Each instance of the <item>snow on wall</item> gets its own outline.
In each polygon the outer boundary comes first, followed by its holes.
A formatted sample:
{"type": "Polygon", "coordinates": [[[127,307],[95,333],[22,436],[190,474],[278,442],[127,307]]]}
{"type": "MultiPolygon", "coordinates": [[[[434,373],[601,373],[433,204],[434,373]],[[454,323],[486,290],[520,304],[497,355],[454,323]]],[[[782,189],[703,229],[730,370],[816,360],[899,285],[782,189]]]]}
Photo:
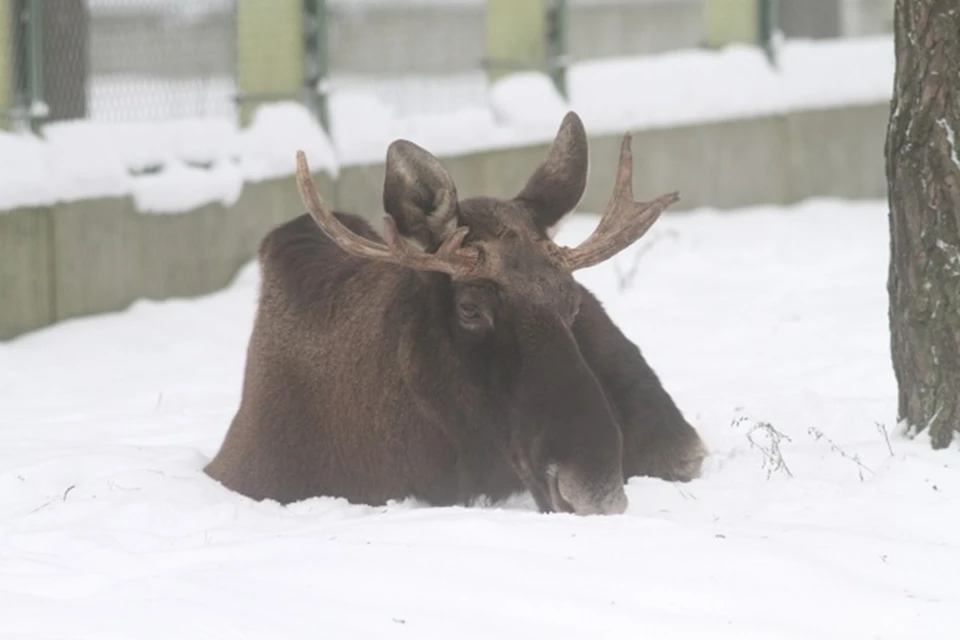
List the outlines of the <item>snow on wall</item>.
{"type": "Polygon", "coordinates": [[[427,114],[396,114],[369,86],[344,88],[331,95],[332,136],[328,137],[302,106],[291,103],[263,105],[250,126],[241,130],[231,121],[210,118],[115,124],[84,122],[59,123],[46,127],[40,136],[0,133],[0,210],[47,205],[64,200],[130,194],[142,212],[180,212],[211,202],[233,203],[245,183],[293,174],[295,150],[304,148],[314,169],[337,175],[339,167],[382,161],[387,145],[396,138],[408,138],[441,156],[550,141],[566,109],[577,110],[591,135],[617,133],[629,129],[663,127],[783,112],[796,109],[888,100],[892,90],[894,59],[892,38],[882,36],[834,41],[789,41],[782,46],[779,69],[772,68],[757,47],[738,45],[719,51],[684,51],[656,56],[584,62],[572,66],[568,78],[570,97],[566,102],[542,73],[519,73],[497,82],[489,90],[486,104],[427,114]]]}
{"type": "Polygon", "coordinates": [[[293,174],[295,150],[303,148],[313,169],[337,175],[338,167],[329,138],[305,108],[293,102],[265,105],[257,111],[250,126],[239,130],[230,121],[214,119],[189,119],[144,123],[105,124],[86,121],[53,124],[44,129],[42,138],[0,132],[0,209],[50,205],[58,201],[131,194],[141,212],[185,212],[212,201],[230,205],[239,197],[244,181],[258,181],[293,174]]]}

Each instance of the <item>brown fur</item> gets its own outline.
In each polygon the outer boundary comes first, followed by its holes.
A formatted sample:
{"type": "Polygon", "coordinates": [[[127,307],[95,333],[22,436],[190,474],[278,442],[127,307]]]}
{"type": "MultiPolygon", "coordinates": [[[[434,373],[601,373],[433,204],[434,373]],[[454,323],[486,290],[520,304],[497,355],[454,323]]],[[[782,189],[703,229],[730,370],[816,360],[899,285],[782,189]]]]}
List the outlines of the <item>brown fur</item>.
{"type": "MultiPolygon", "coordinates": [[[[436,505],[469,504],[482,495],[497,500],[528,488],[542,510],[616,514],[626,507],[623,478],[639,474],[684,481],[697,477],[706,449],[635,346],[616,327],[595,298],[552,260],[547,249],[547,230],[580,201],[587,175],[586,137],[578,117],[567,116],[546,160],[516,199],[471,198],[459,202],[453,182],[434,157],[410,142],[398,141],[388,151],[383,205],[403,236],[433,252],[458,225],[470,228],[463,246],[487,247],[486,259],[497,261],[488,277],[459,279],[440,273],[416,270],[346,254],[305,214],[271,231],[260,245],[262,285],[257,316],[250,340],[241,403],[222,446],[205,471],[227,487],[252,498],[290,502],[317,496],[338,496],[369,505],[412,496],[436,505]]],[[[359,217],[338,212],[337,219],[357,234],[379,240],[377,232],[359,217]]]]}

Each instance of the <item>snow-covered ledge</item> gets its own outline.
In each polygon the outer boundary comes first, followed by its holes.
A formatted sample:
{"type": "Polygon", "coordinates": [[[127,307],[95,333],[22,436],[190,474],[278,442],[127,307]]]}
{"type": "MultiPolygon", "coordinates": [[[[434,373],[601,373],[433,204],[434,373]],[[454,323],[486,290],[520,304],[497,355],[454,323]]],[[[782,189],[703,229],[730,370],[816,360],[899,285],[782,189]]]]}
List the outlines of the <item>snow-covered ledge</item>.
{"type": "Polygon", "coordinates": [[[883,145],[892,75],[892,45],[886,37],[847,42],[790,43],[781,53],[781,69],[774,73],[754,47],[732,47],[719,53],[697,52],[577,65],[570,76],[570,102],[560,99],[544,76],[520,73],[493,86],[488,107],[438,115],[398,118],[367,95],[342,93],[333,101],[334,135],[331,141],[300,105],[266,105],[248,129],[203,121],[163,125],[104,125],[77,123],[47,127],[43,139],[0,133],[0,341],[67,318],[122,309],[137,299],[200,295],[224,287],[240,266],[252,258],[261,237],[271,226],[303,212],[292,177],[295,151],[304,148],[331,204],[378,219],[381,211],[382,157],[389,141],[406,136],[436,153],[453,174],[462,195],[512,196],[542,157],[565,110],[572,108],[582,115],[591,138],[591,176],[581,210],[601,210],[609,193],[620,134],[627,129],[635,131],[635,187],[639,197],[679,188],[684,199],[670,211],[706,206],[722,208],[793,202],[818,195],[876,199],[884,196],[883,145]]]}
{"type": "MultiPolygon", "coordinates": [[[[143,200],[127,194],[83,198],[0,212],[0,341],[72,317],[121,310],[139,298],[161,299],[199,295],[225,287],[243,265],[255,256],[257,244],[269,228],[303,211],[293,178],[288,175],[243,183],[229,202],[207,201],[177,215],[143,215],[143,200]]],[[[679,189],[683,198],[671,211],[707,206],[729,208],[771,203],[784,204],[822,195],[871,200],[884,197],[883,145],[888,106],[883,103],[795,111],[791,113],[637,131],[634,140],[637,197],[679,189]]],[[[543,143],[442,157],[464,195],[513,195],[543,156],[547,147],[543,143]]],[[[318,171],[324,195],[339,208],[363,213],[377,223],[381,209],[382,162],[340,167],[336,177],[318,171]]],[[[579,209],[586,211],[601,210],[610,192],[619,135],[592,136],[590,184],[579,209]]],[[[154,195],[181,202],[192,194],[158,191],[154,195]]]]}

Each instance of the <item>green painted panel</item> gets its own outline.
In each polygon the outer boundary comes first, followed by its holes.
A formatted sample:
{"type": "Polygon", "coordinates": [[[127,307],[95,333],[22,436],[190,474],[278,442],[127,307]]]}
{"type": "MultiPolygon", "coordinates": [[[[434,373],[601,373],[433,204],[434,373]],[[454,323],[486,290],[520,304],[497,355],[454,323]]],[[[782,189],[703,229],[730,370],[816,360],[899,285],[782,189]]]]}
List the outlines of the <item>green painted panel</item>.
{"type": "Polygon", "coordinates": [[[720,47],[733,43],[757,43],[759,39],[759,19],[760,3],[764,0],[705,0],[704,7],[704,44],[711,47],[720,47]]]}
{"type": "MultiPolygon", "coordinates": [[[[302,0],[239,0],[237,7],[237,26],[238,30],[237,47],[238,82],[240,91],[246,94],[261,95],[266,98],[290,94],[286,99],[292,99],[295,92],[301,91],[303,78],[303,55],[302,0]]],[[[259,102],[247,100],[240,110],[242,124],[248,124],[259,102]]]]}
{"type": "Polygon", "coordinates": [[[547,46],[547,33],[545,0],[486,0],[486,41],[487,55],[491,63],[489,75],[492,81],[522,68],[545,69],[547,46]]]}

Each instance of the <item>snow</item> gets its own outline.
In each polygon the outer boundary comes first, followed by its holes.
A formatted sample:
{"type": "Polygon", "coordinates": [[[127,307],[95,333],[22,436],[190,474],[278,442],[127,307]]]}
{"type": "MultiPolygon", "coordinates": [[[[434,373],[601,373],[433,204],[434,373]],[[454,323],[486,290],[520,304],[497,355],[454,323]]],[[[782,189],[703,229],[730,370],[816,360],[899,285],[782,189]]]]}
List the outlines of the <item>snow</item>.
{"type": "Polygon", "coordinates": [[[743,45],[730,45],[719,52],[681,51],[647,59],[608,59],[575,65],[568,78],[572,105],[582,114],[586,127],[602,131],[613,131],[608,123],[628,122],[630,126],[649,128],[770,114],[802,109],[887,101],[892,93],[895,63],[892,37],[872,36],[857,39],[816,41],[790,40],[779,48],[777,68],[771,67],[760,48],[743,45]],[[612,100],[609,87],[616,87],[618,97],[612,100]]]}
{"type": "MultiPolygon", "coordinates": [[[[419,114],[405,106],[403,114],[378,95],[377,88],[359,83],[344,83],[331,95],[330,104],[334,143],[342,166],[381,161],[385,147],[395,138],[407,137],[436,152],[448,155],[550,141],[559,123],[558,110],[576,109],[591,135],[615,134],[627,129],[651,129],[787,112],[793,110],[888,101],[892,91],[895,63],[892,36],[872,36],[831,41],[787,40],[780,49],[779,68],[770,67],[761,48],[734,44],[718,51],[688,50],[641,57],[611,58],[573,63],[568,73],[569,101],[564,101],[543,73],[527,72],[513,74],[491,85],[487,103],[419,114]],[[361,111],[355,107],[361,100],[369,105],[361,111]]],[[[420,101],[425,79],[410,78],[408,95],[396,90],[390,92],[391,100],[403,105],[420,101]]],[[[457,94],[469,94],[463,84],[457,86],[457,94]]]]}
{"type": "MultiPolygon", "coordinates": [[[[933,452],[926,436],[908,440],[895,427],[896,387],[889,359],[886,283],[888,236],[885,203],[818,200],[787,208],[760,207],[732,212],[704,210],[666,216],[635,249],[579,275],[644,354],[712,450],[703,478],[681,486],[644,478],[629,482],[630,509],[622,516],[539,515],[528,496],[474,508],[433,508],[407,501],[377,508],[318,497],[286,508],[233,495],[200,473],[219,445],[236,407],[258,284],[256,268],[249,264],[228,289],[201,299],[138,303],[125,312],[69,321],[0,346],[0,638],[37,638],[455,638],[606,637],[778,639],[954,638],[960,625],[960,447],[933,452]],[[777,433],[784,468],[764,457],[777,433]]],[[[587,236],[597,219],[581,215],[562,224],[557,241],[571,243],[587,236]]]]}
{"type": "Polygon", "coordinates": [[[252,125],[241,139],[241,153],[244,165],[244,175],[251,179],[262,180],[290,175],[290,149],[303,149],[313,171],[325,171],[335,178],[339,170],[332,146],[326,134],[307,110],[296,104],[280,103],[262,107],[255,112],[252,125]]]}
{"type": "MultiPolygon", "coordinates": [[[[527,72],[510,75],[487,88],[482,72],[441,78],[333,76],[329,103],[332,125],[329,139],[303,107],[285,103],[262,105],[252,126],[241,129],[215,105],[231,96],[230,79],[218,78],[212,83],[182,82],[156,84],[170,100],[159,104],[131,103],[144,118],[164,117],[168,120],[113,123],[98,120],[97,112],[115,95],[138,95],[144,78],[93,78],[91,91],[94,116],[91,121],[60,123],[45,128],[40,137],[0,135],[0,211],[20,207],[49,205],[57,201],[129,194],[142,212],[182,212],[208,202],[233,203],[245,182],[293,174],[297,148],[309,152],[312,167],[336,175],[341,167],[382,161],[387,146],[396,138],[409,138],[442,157],[550,141],[566,109],[577,110],[591,135],[616,134],[626,130],[669,126],[785,112],[798,109],[887,101],[892,89],[894,61],[892,37],[880,36],[830,41],[788,41],[782,46],[779,69],[769,66],[760,48],[738,45],[718,51],[691,50],[646,57],[605,59],[572,64],[568,79],[570,98],[564,101],[544,74],[527,72]],[[199,106],[212,117],[179,118],[199,106]]],[[[118,5],[114,0],[100,0],[100,11],[118,5]]]]}
{"type": "Polygon", "coordinates": [[[549,127],[550,122],[559,123],[570,107],[566,104],[563,97],[547,75],[539,72],[517,72],[509,75],[493,84],[490,93],[490,105],[495,121],[508,122],[519,127],[540,127],[540,135],[546,134],[545,138],[550,139],[551,135],[555,135],[557,126],[549,127]]]}
{"type": "Polygon", "coordinates": [[[229,206],[237,200],[245,182],[291,175],[295,150],[303,148],[313,169],[337,176],[338,168],[328,136],[303,106],[293,103],[275,103],[258,108],[250,126],[240,130],[227,120],[198,118],[152,122],[102,123],[88,120],[58,123],[45,127],[42,139],[26,134],[0,134],[0,165],[5,168],[0,184],[0,206],[8,208],[50,205],[60,201],[108,196],[132,196],[139,212],[182,213],[216,201],[229,206]]]}

